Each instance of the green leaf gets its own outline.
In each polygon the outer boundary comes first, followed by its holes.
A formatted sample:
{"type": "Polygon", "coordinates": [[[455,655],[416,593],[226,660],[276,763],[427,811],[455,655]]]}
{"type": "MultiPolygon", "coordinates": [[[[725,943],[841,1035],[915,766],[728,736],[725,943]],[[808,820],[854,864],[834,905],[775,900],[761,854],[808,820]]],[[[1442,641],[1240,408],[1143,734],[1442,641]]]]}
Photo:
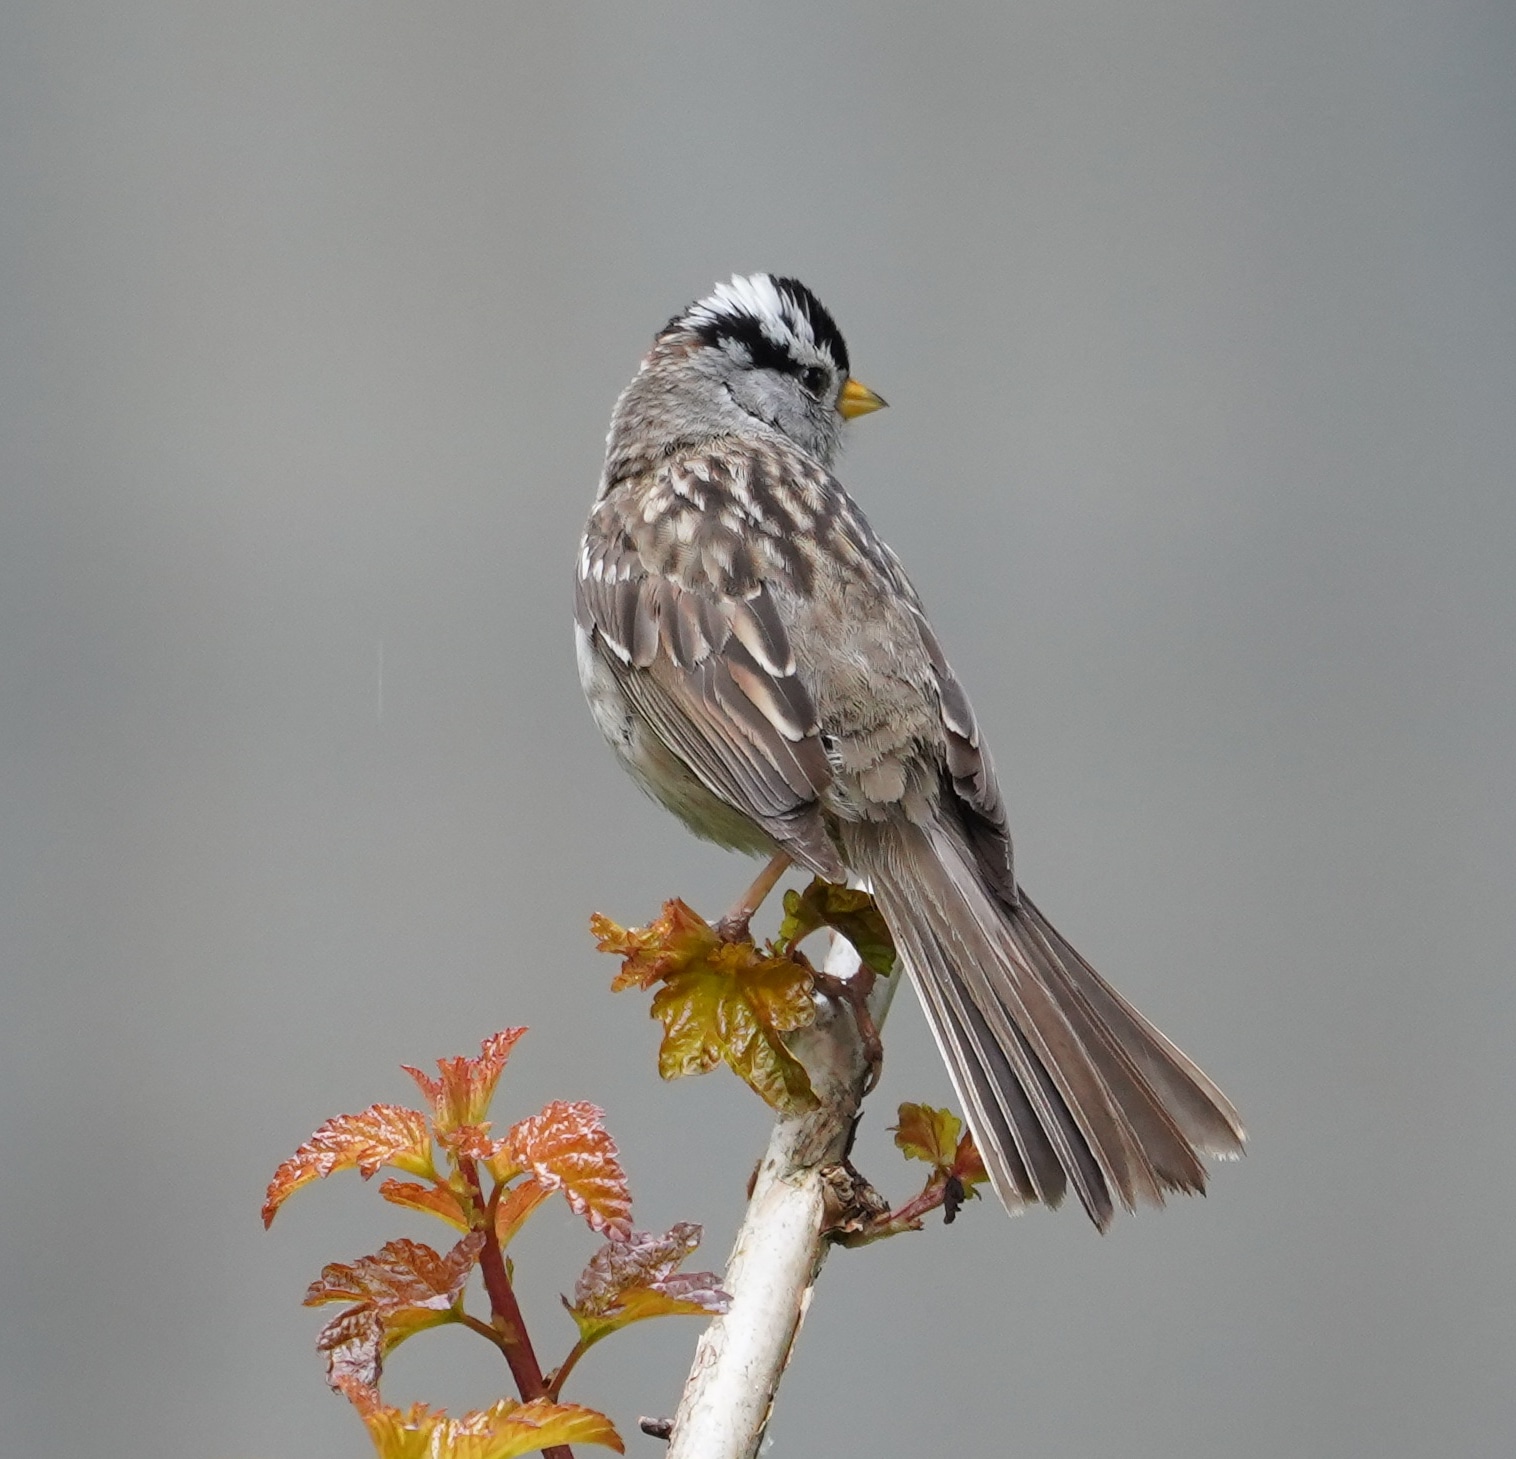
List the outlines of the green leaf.
{"type": "Polygon", "coordinates": [[[626,929],[598,915],[591,920],[600,950],[620,954],[624,961],[612,989],[660,984],[650,1010],[665,1026],[659,1053],[659,1072],[666,1080],[703,1073],[724,1061],[774,1109],[792,1113],[815,1108],[817,1102],[804,1066],[789,1052],[782,1035],[815,1022],[812,971],[803,959],[756,947],[751,940],[727,941],[685,903],[675,900],[665,903],[661,916],[646,927],[626,929]]]}
{"type": "Polygon", "coordinates": [[[829,882],[817,877],[802,891],[789,890],[784,897],[785,914],[775,945],[777,951],[788,952],[803,939],[823,926],[832,928],[853,944],[863,962],[876,973],[887,975],[893,971],[896,955],[893,940],[884,918],[869,893],[863,890],[829,882]]]}
{"type": "Polygon", "coordinates": [[[670,976],[654,997],[651,1011],[664,1025],[664,1036],[659,1054],[659,1072],[666,1080],[706,1072],[722,1060],[772,1107],[787,1114],[816,1108],[817,1100],[804,1067],[786,1047],[781,1034],[812,1024],[815,1016],[810,972],[796,961],[762,954],[750,943],[723,943],[670,976]]]}
{"type": "Polygon", "coordinates": [[[914,1103],[903,1103],[899,1106],[897,1125],[893,1127],[896,1145],[909,1158],[923,1161],[945,1171],[952,1171],[962,1128],[961,1120],[948,1110],[914,1103]]]}
{"type": "Polygon", "coordinates": [[[971,1133],[963,1127],[962,1121],[948,1110],[912,1103],[904,1103],[899,1106],[898,1123],[894,1128],[896,1145],[910,1158],[924,1161],[934,1167],[925,1191],[942,1194],[948,1222],[952,1222],[963,1199],[978,1196],[975,1187],[988,1182],[988,1175],[971,1133]]]}

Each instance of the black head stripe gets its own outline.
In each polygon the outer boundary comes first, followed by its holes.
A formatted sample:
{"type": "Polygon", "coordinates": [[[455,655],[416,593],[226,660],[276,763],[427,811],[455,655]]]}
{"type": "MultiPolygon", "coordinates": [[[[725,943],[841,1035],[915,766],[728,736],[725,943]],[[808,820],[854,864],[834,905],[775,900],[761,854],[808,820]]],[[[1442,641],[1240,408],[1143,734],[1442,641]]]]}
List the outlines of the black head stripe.
{"type": "Polygon", "coordinates": [[[757,318],[747,314],[732,314],[701,322],[694,331],[706,344],[715,345],[728,341],[742,345],[748,352],[754,369],[768,369],[791,374],[798,373],[802,366],[786,348],[771,338],[757,318]]]}
{"type": "Polygon", "coordinates": [[[845,341],[833,317],[813,292],[796,278],[774,276],[774,283],[780,293],[809,324],[812,336],[819,347],[831,356],[843,377],[850,373],[849,355],[845,341]]]}

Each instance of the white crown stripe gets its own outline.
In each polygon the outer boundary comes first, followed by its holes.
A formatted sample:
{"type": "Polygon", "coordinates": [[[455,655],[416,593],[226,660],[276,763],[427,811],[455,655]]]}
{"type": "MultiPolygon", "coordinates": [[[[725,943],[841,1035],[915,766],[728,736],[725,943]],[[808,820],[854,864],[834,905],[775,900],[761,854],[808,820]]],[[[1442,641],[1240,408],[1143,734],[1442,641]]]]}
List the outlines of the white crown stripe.
{"type": "Polygon", "coordinates": [[[765,334],[777,344],[783,345],[794,338],[814,348],[816,343],[810,320],[777,286],[769,274],[755,274],[750,276],[734,275],[730,282],[717,284],[713,293],[690,308],[687,315],[691,320],[703,323],[715,323],[724,317],[744,315],[757,321],[765,334]]]}

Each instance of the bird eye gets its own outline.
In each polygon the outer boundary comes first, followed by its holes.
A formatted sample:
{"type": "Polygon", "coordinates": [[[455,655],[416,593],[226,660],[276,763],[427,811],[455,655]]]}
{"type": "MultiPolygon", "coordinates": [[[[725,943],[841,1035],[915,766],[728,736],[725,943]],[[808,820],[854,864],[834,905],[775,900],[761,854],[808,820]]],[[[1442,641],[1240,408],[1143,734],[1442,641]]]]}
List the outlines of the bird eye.
{"type": "Polygon", "coordinates": [[[825,371],[819,367],[811,366],[802,371],[799,378],[804,389],[813,397],[819,399],[827,382],[827,376],[825,371]]]}

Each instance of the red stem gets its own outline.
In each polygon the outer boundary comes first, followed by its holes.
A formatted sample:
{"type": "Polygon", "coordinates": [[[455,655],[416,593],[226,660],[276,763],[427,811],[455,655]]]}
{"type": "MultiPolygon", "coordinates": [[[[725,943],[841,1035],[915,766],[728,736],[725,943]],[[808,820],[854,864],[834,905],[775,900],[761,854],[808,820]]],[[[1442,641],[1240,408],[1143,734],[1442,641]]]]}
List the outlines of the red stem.
{"type": "Polygon", "coordinates": [[[932,1180],[917,1196],[886,1218],[885,1225],[903,1225],[919,1220],[927,1214],[945,1204],[947,1181],[932,1180]]]}
{"type": "Polygon", "coordinates": [[[570,1373],[588,1350],[588,1346],[581,1339],[572,1348],[561,1365],[552,1376],[548,1383],[548,1395],[554,1402],[559,1401],[563,1385],[570,1373]]]}
{"type": "MultiPolygon", "coordinates": [[[[502,1348],[521,1397],[525,1401],[547,1396],[547,1388],[518,1303],[515,1297],[495,1228],[493,1203],[485,1200],[475,1161],[469,1157],[459,1157],[458,1167],[469,1187],[476,1209],[483,1223],[484,1244],[479,1258],[484,1284],[490,1300],[494,1326],[500,1335],[502,1348]]],[[[541,1451],[550,1459],[574,1459],[569,1446],[559,1445],[541,1451]]]]}

